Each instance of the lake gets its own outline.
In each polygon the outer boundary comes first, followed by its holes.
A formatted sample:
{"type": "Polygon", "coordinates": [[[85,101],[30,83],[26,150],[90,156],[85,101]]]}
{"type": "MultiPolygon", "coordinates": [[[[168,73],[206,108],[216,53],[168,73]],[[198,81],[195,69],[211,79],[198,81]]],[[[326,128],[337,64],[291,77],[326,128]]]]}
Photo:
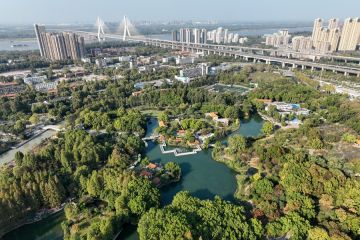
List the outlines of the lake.
{"type": "MultiPolygon", "coordinates": [[[[216,194],[226,200],[232,201],[234,198],[234,192],[236,191],[237,185],[235,177],[236,173],[223,164],[213,160],[211,153],[211,149],[199,152],[198,154],[180,157],[176,157],[172,154],[161,154],[159,146],[155,143],[149,141],[146,154],[150,161],[156,162],[164,164],[170,161],[174,161],[180,165],[182,170],[182,174],[181,181],[165,187],[161,189],[161,201],[162,205],[170,204],[174,196],[180,191],[189,191],[192,195],[201,199],[213,199],[216,194]]],[[[263,123],[262,119],[259,115],[255,115],[251,118],[243,120],[242,119],[240,127],[237,131],[232,134],[241,134],[244,136],[256,136],[260,134],[263,123]]],[[[125,230],[117,239],[134,240],[139,239],[135,227],[131,227],[125,230]]],[[[158,125],[157,121],[153,119],[149,125],[148,123],[148,134],[152,132],[158,125]]]]}
{"type": "MultiPolygon", "coordinates": [[[[170,161],[176,162],[181,166],[182,172],[182,176],[181,181],[172,184],[161,189],[161,203],[164,205],[171,203],[174,196],[180,191],[189,191],[192,195],[202,199],[213,199],[216,194],[226,200],[232,201],[234,197],[233,195],[237,187],[235,177],[236,173],[223,164],[213,160],[211,154],[211,149],[200,152],[195,155],[191,155],[180,157],[176,157],[172,154],[161,154],[158,144],[150,141],[146,151],[146,156],[152,161],[164,164],[170,161]]],[[[62,231],[59,232],[61,221],[64,217],[62,213],[56,215],[39,222],[21,227],[4,236],[4,240],[24,240],[30,239],[43,240],[62,239],[62,231]]],[[[263,121],[259,115],[254,115],[253,117],[241,121],[241,126],[234,134],[241,134],[245,136],[255,136],[260,135],[263,121]]],[[[135,226],[127,226],[117,239],[135,240],[139,239],[135,226]]],[[[152,119],[148,124],[147,136],[151,135],[152,131],[159,125],[156,119],[152,119]]]]}

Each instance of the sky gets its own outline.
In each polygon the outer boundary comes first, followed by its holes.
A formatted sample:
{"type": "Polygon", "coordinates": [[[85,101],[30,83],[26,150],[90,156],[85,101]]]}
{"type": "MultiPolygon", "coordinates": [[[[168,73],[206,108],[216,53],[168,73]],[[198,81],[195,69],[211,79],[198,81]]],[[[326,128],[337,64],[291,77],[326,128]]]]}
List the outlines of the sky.
{"type": "Polygon", "coordinates": [[[206,20],[250,22],[263,21],[310,21],[318,17],[326,19],[334,17],[342,19],[349,17],[356,17],[360,15],[360,0],[249,0],[135,0],[0,0],[0,24],[39,23],[43,24],[66,23],[93,23],[99,15],[106,22],[111,22],[120,21],[125,14],[132,20],[148,20],[157,21],[180,20],[206,20]]]}

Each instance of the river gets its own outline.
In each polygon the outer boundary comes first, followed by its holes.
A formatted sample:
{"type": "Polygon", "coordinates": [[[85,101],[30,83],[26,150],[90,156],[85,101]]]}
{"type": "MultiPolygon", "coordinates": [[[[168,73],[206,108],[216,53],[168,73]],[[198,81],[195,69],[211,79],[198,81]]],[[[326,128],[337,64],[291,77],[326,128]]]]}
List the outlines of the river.
{"type": "MultiPolygon", "coordinates": [[[[0,39],[0,51],[18,51],[35,50],[39,50],[38,45],[36,39],[0,39]],[[10,47],[14,44],[19,44],[25,46],[17,47],[10,47]]],[[[237,33],[241,36],[261,36],[265,34],[271,34],[278,31],[280,28],[269,27],[259,28],[254,28],[250,26],[248,27],[244,27],[240,30],[234,31],[230,31],[230,33],[237,33]]],[[[301,26],[297,26],[293,27],[289,27],[289,33],[300,32],[312,32],[312,26],[307,27],[301,26]]],[[[147,37],[165,40],[171,40],[171,33],[165,33],[163,34],[147,35],[147,37]]],[[[209,32],[214,29],[208,29],[209,32]]]]}
{"type": "Polygon", "coordinates": [[[0,39],[0,51],[20,51],[37,50],[39,49],[38,44],[36,39],[0,39]],[[17,47],[10,47],[13,45],[20,45],[17,47]]]}
{"type": "MultiPolygon", "coordinates": [[[[236,181],[235,177],[236,173],[221,163],[214,161],[211,156],[211,149],[200,152],[195,155],[191,155],[180,157],[176,157],[172,154],[161,154],[159,146],[155,143],[149,141],[149,145],[146,151],[146,155],[151,161],[158,162],[163,164],[170,161],[176,162],[181,166],[182,172],[182,177],[180,182],[174,183],[162,189],[161,190],[161,201],[162,205],[170,204],[177,192],[185,190],[188,191],[193,195],[201,199],[213,199],[215,195],[219,195],[224,199],[231,201],[234,199],[233,195],[236,189],[236,181]]],[[[54,217],[50,217],[40,222],[21,227],[4,236],[4,240],[17,240],[34,239],[39,240],[62,239],[62,233],[59,229],[61,220],[65,217],[60,213],[54,217]]],[[[263,121],[259,115],[255,115],[249,119],[241,121],[241,127],[234,134],[241,134],[245,136],[255,136],[259,135],[262,127],[263,121]]],[[[137,240],[138,237],[135,226],[127,226],[117,239],[133,240],[137,240]]],[[[148,126],[147,135],[151,135],[151,133],[158,125],[156,120],[152,119],[148,126]]]]}

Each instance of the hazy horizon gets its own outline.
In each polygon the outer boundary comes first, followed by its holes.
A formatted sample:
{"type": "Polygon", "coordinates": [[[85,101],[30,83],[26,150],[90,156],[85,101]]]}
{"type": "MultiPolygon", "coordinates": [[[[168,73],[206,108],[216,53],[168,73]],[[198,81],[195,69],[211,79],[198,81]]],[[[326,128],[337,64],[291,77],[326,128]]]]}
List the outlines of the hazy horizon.
{"type": "Polygon", "coordinates": [[[96,17],[99,16],[106,22],[120,22],[124,14],[134,21],[208,21],[212,20],[222,22],[262,22],[266,21],[275,22],[282,22],[286,21],[297,22],[302,22],[311,21],[318,17],[324,18],[325,20],[335,17],[343,20],[347,17],[359,17],[360,1],[356,0],[331,1],[327,0],[321,0],[315,1],[307,0],[303,0],[294,7],[294,2],[286,0],[279,0],[272,2],[265,0],[251,1],[228,0],[211,3],[210,1],[202,0],[193,1],[189,0],[157,0],[153,1],[145,0],[132,0],[130,3],[123,0],[107,0],[103,1],[87,0],[77,0],[73,1],[69,0],[54,1],[44,0],[14,0],[5,2],[1,4],[2,11],[0,17],[0,25],[13,24],[30,24],[34,23],[49,24],[64,24],[85,23],[87,24],[95,22],[96,17]]]}

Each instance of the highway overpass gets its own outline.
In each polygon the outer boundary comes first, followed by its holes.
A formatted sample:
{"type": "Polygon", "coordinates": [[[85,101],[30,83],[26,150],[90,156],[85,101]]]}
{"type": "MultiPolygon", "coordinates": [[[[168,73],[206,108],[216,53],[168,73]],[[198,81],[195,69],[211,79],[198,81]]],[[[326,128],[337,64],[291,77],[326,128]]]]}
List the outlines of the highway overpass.
{"type": "MultiPolygon", "coordinates": [[[[360,77],[360,58],[355,58],[330,55],[323,55],[330,59],[341,59],[358,63],[359,67],[342,66],[333,64],[326,64],[313,61],[308,61],[293,59],[291,59],[291,54],[295,53],[290,51],[287,52],[290,58],[276,57],[282,50],[257,48],[233,46],[208,44],[185,43],[173,41],[141,37],[126,37],[127,41],[131,41],[142,42],[148,45],[159,46],[157,47],[176,49],[193,52],[204,53],[205,55],[214,54],[233,57],[247,61],[251,61],[256,63],[261,62],[267,64],[275,64],[284,67],[298,68],[305,70],[305,69],[331,71],[337,73],[341,73],[347,76],[351,75],[360,77]]],[[[104,34],[103,37],[106,38],[122,40],[124,39],[123,35],[113,34],[104,34]]],[[[76,34],[87,35],[97,37],[97,33],[79,31],[75,31],[76,34]]]]}

